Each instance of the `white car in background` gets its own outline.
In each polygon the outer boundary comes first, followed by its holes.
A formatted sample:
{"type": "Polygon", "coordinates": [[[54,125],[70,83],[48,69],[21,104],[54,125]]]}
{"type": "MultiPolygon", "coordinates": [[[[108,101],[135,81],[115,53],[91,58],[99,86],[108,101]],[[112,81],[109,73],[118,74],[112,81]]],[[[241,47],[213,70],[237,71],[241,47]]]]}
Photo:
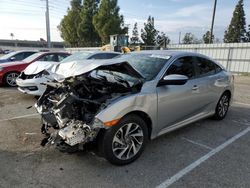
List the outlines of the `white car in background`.
{"type": "MultiPolygon", "coordinates": [[[[22,92],[23,93],[38,96],[42,95],[46,89],[46,85],[42,84],[48,82],[49,82],[53,80],[53,75],[52,77],[51,72],[55,72],[53,70],[57,67],[58,63],[59,62],[41,62],[37,61],[29,65],[20,75],[17,79],[16,82],[18,86],[18,90],[22,92]]],[[[111,59],[113,58],[121,55],[121,53],[113,52],[105,52],[97,51],[99,52],[90,51],[87,51],[83,52],[77,52],[61,61],[59,64],[70,62],[85,60],[90,59],[111,59]]]]}

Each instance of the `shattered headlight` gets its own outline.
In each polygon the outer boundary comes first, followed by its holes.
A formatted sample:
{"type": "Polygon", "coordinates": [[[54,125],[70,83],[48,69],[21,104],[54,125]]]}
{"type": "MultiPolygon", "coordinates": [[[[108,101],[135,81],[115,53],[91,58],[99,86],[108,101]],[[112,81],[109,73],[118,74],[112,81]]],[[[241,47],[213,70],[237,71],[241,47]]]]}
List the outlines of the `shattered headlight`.
{"type": "Polygon", "coordinates": [[[45,70],[37,74],[34,78],[40,78],[45,76],[50,75],[48,71],[45,70]]]}
{"type": "Polygon", "coordinates": [[[95,128],[104,128],[105,127],[103,122],[97,118],[95,118],[92,124],[92,127],[95,128]]]}

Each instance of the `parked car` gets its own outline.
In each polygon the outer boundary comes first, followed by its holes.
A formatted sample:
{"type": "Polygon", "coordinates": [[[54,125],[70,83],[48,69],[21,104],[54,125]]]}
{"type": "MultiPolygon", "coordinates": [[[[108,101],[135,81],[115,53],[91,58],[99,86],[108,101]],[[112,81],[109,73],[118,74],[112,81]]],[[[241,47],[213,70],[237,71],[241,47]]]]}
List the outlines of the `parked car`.
{"type": "Polygon", "coordinates": [[[43,122],[41,131],[46,135],[51,134],[42,141],[42,145],[52,142],[61,150],[75,149],[89,142],[95,141],[100,154],[113,164],[122,165],[130,163],[137,159],[142,153],[148,139],[154,139],[164,134],[204,118],[212,116],[216,119],[221,120],[226,117],[233,94],[233,76],[219,64],[207,57],[196,53],[165,51],[147,51],[127,54],[109,61],[96,61],[88,62],[88,66],[71,62],[72,66],[68,66],[68,74],[60,77],[60,81],[56,81],[49,83],[46,91],[39,99],[36,105],[37,111],[41,114],[43,122]],[[55,128],[55,132],[51,133],[51,129],[55,128]]]}
{"type": "Polygon", "coordinates": [[[23,51],[19,51],[7,53],[7,52],[5,49],[4,52],[6,55],[0,57],[0,64],[3,63],[17,61],[21,61],[37,52],[38,51],[31,50],[23,51]]]}
{"type": "Polygon", "coordinates": [[[28,57],[22,61],[17,61],[13,62],[5,63],[0,64],[0,84],[4,84],[8,86],[12,86],[12,87],[16,86],[16,79],[23,70],[30,64],[36,61],[40,61],[44,62],[49,61],[59,61],[71,54],[64,52],[38,52],[28,57]]]}
{"type": "MultiPolygon", "coordinates": [[[[18,90],[24,93],[35,95],[39,96],[43,94],[46,89],[46,85],[41,84],[52,80],[51,79],[50,72],[51,68],[59,63],[58,62],[48,62],[46,63],[38,61],[29,65],[20,75],[16,80],[18,87],[19,85],[18,90]]],[[[95,52],[91,51],[87,51],[85,52],[78,52],[66,58],[60,62],[60,64],[73,61],[80,61],[88,59],[110,59],[118,56],[122,54],[121,53],[113,52],[100,52],[102,51],[95,52]]]]}

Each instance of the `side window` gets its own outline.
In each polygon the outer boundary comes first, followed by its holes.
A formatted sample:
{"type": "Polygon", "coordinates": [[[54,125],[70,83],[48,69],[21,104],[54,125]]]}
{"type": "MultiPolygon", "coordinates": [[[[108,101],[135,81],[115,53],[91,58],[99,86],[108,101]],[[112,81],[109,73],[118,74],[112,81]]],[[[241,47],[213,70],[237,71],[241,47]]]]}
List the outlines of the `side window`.
{"type": "Polygon", "coordinates": [[[24,52],[23,58],[25,59],[26,58],[30,56],[36,52],[24,52]]]}
{"type": "Polygon", "coordinates": [[[216,73],[218,73],[222,71],[222,68],[216,64],[215,63],[215,67],[216,73]]]}
{"type": "Polygon", "coordinates": [[[197,59],[196,63],[197,67],[197,73],[198,75],[196,76],[200,77],[212,75],[216,73],[215,66],[214,62],[211,61],[204,58],[197,57],[196,59],[197,59]]]}
{"type": "Polygon", "coordinates": [[[22,52],[20,53],[19,53],[12,57],[16,58],[15,59],[15,61],[19,61],[24,59],[24,53],[22,52]]]}
{"type": "Polygon", "coordinates": [[[89,59],[106,59],[107,57],[106,58],[106,53],[99,53],[101,54],[96,54],[90,57],[89,59]]]}
{"type": "Polygon", "coordinates": [[[45,55],[42,57],[37,60],[39,61],[51,61],[58,62],[58,58],[56,54],[48,54],[46,55],[45,55]]]}
{"type": "Polygon", "coordinates": [[[187,56],[189,57],[183,57],[178,59],[173,63],[172,64],[168,69],[165,75],[178,74],[187,76],[190,79],[195,77],[193,61],[193,57],[187,56]]]}
{"type": "Polygon", "coordinates": [[[107,53],[106,55],[106,59],[111,59],[120,55],[120,54],[107,53]]]}
{"type": "Polygon", "coordinates": [[[57,57],[58,55],[58,60],[59,62],[63,60],[65,58],[69,56],[66,54],[58,54],[57,57]]]}

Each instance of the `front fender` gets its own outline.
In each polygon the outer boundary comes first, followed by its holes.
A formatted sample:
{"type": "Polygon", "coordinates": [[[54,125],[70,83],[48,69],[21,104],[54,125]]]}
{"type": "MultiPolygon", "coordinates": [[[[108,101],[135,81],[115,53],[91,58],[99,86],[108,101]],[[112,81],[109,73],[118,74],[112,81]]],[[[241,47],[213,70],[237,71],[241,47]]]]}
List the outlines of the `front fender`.
{"type": "Polygon", "coordinates": [[[156,125],[157,123],[157,97],[155,93],[150,93],[152,94],[139,94],[131,95],[124,97],[121,98],[115,101],[110,104],[104,109],[96,115],[97,116],[95,117],[103,122],[108,122],[114,120],[119,119],[130,113],[134,111],[140,111],[145,113],[148,115],[152,122],[152,126],[156,125]]]}

